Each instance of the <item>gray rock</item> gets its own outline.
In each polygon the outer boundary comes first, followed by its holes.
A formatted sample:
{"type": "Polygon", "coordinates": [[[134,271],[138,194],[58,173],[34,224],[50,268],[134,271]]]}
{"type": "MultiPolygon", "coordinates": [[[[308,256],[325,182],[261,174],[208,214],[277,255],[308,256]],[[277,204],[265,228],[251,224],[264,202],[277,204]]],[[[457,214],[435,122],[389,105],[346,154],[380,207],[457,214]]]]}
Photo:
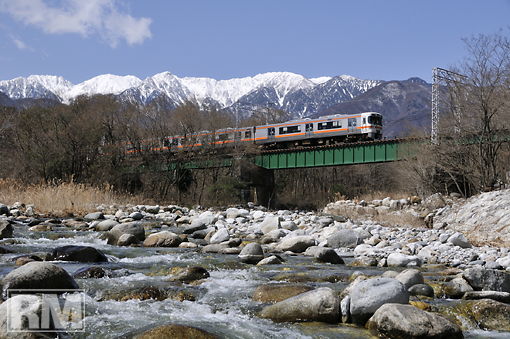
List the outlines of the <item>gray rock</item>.
{"type": "Polygon", "coordinates": [[[424,284],[424,278],[422,274],[419,270],[415,269],[406,269],[397,275],[395,278],[401,282],[405,285],[406,289],[408,289],[412,286],[418,284],[424,284]]]}
{"type": "Polygon", "coordinates": [[[89,220],[94,220],[105,219],[103,213],[101,212],[92,212],[94,213],[90,213],[84,216],[84,219],[89,220]]]}
{"type": "Polygon", "coordinates": [[[327,246],[333,248],[340,248],[344,247],[349,248],[354,248],[358,245],[362,243],[362,239],[359,233],[356,231],[348,229],[343,229],[334,233],[328,237],[327,242],[327,246]]]}
{"type": "Polygon", "coordinates": [[[205,269],[201,267],[197,266],[193,266],[195,267],[189,267],[185,268],[169,279],[170,281],[174,282],[178,281],[180,282],[184,282],[188,283],[196,280],[200,280],[208,278],[210,276],[209,272],[205,269]]]}
{"type": "Polygon", "coordinates": [[[130,234],[134,236],[142,243],[145,239],[145,230],[140,222],[128,222],[130,223],[125,223],[114,226],[108,233],[108,244],[114,245],[118,245],[118,241],[121,235],[126,234],[130,234]]]}
{"type": "Polygon", "coordinates": [[[293,237],[284,239],[277,245],[276,249],[283,251],[291,251],[296,253],[300,253],[305,251],[309,247],[315,245],[315,240],[310,236],[297,236],[293,237]]]}
{"type": "Polygon", "coordinates": [[[158,214],[160,210],[161,209],[159,205],[154,205],[156,206],[146,206],[146,210],[144,210],[148,213],[154,214],[158,214]]]}
{"type": "Polygon", "coordinates": [[[72,277],[62,268],[51,263],[34,261],[26,264],[12,271],[6,275],[2,282],[2,297],[5,301],[7,297],[7,289],[47,289],[70,290],[78,289],[79,287],[72,277]]]}
{"type": "Polygon", "coordinates": [[[455,278],[446,284],[445,283],[444,290],[446,295],[450,298],[462,298],[464,294],[465,293],[469,291],[473,291],[473,289],[466,280],[461,277],[457,277],[459,278],[455,278]]]}
{"type": "Polygon", "coordinates": [[[220,243],[226,241],[227,241],[230,239],[230,235],[227,229],[225,228],[220,228],[210,239],[210,243],[213,244],[220,243]]]}
{"type": "Polygon", "coordinates": [[[290,322],[317,321],[331,323],[337,323],[339,318],[339,300],[335,291],[326,287],[322,287],[279,302],[263,309],[260,315],[261,318],[270,319],[277,322],[290,322]]]}
{"type": "Polygon", "coordinates": [[[142,220],[144,216],[143,215],[141,212],[136,211],[134,212],[130,213],[128,217],[136,221],[142,220]]]}
{"type": "Polygon", "coordinates": [[[485,262],[485,268],[488,269],[502,270],[503,268],[503,266],[496,262],[491,260],[485,262]]]}
{"type": "Polygon", "coordinates": [[[313,256],[317,261],[322,262],[326,262],[334,264],[343,264],[345,263],[343,259],[331,248],[322,247],[316,246],[312,246],[307,248],[304,254],[309,256],[313,256]]]}
{"type": "Polygon", "coordinates": [[[467,281],[473,288],[475,290],[491,291],[510,292],[510,275],[503,271],[496,270],[490,269],[486,269],[480,266],[469,268],[463,272],[463,276],[467,281]]]}
{"type": "Polygon", "coordinates": [[[370,317],[383,305],[388,303],[409,304],[409,295],[407,290],[401,282],[395,279],[387,278],[374,278],[372,279],[364,280],[355,285],[350,294],[351,299],[350,308],[351,316],[353,323],[363,326],[370,317]]]}
{"type": "Polygon", "coordinates": [[[96,224],[94,228],[97,231],[109,231],[114,227],[119,224],[117,221],[111,219],[107,219],[96,224]]]}
{"type": "Polygon", "coordinates": [[[7,220],[0,220],[0,239],[11,238],[12,238],[13,230],[12,224],[7,220]]]}
{"type": "Polygon", "coordinates": [[[464,294],[462,298],[462,299],[469,300],[490,299],[505,303],[507,304],[510,303],[510,294],[509,292],[487,291],[469,291],[465,293],[464,294]]]}
{"type": "Polygon", "coordinates": [[[143,246],[148,247],[178,247],[182,241],[180,237],[176,234],[172,232],[168,231],[164,231],[155,233],[148,236],[143,242],[143,246]]]}
{"type": "Polygon", "coordinates": [[[282,264],[282,261],[276,256],[274,255],[263,259],[256,264],[258,265],[269,265],[282,264]]]}
{"type": "Polygon", "coordinates": [[[296,296],[309,291],[314,290],[314,287],[305,284],[291,283],[269,283],[257,287],[252,297],[252,301],[267,303],[268,302],[272,303],[276,303],[296,296]]]}
{"type": "Polygon", "coordinates": [[[269,216],[266,216],[263,222],[259,224],[259,228],[262,232],[265,235],[274,230],[282,228],[281,227],[280,221],[278,216],[273,216],[267,215],[269,216]]]}
{"type": "Polygon", "coordinates": [[[459,232],[456,232],[456,233],[449,237],[447,241],[448,242],[456,246],[458,246],[462,248],[471,248],[472,246],[463,234],[459,232]]]}
{"type": "Polygon", "coordinates": [[[8,216],[10,214],[8,206],[4,204],[0,203],[0,215],[6,215],[8,216]]]}
{"type": "Polygon", "coordinates": [[[408,290],[409,294],[413,296],[426,296],[432,298],[434,297],[434,291],[432,287],[430,285],[426,284],[418,284],[411,286],[408,290]]]}
{"type": "Polygon", "coordinates": [[[127,234],[123,234],[118,238],[117,242],[117,246],[125,246],[136,245],[141,244],[141,242],[137,237],[132,234],[129,234],[125,233],[127,234]]]}
{"type": "Polygon", "coordinates": [[[243,248],[238,256],[238,260],[244,263],[252,264],[256,264],[263,259],[264,259],[264,254],[262,248],[258,243],[253,242],[248,244],[243,248]]]}
{"type": "Polygon", "coordinates": [[[368,321],[367,327],[373,331],[377,331],[380,337],[389,338],[402,338],[417,339],[421,338],[450,339],[459,339],[464,338],[461,328],[450,320],[435,313],[423,311],[411,305],[391,304],[387,304],[380,307],[368,321]]]}
{"type": "Polygon", "coordinates": [[[193,221],[191,225],[185,227],[183,231],[184,234],[192,234],[198,231],[204,230],[207,229],[207,225],[205,222],[201,221],[193,221]]]}
{"type": "Polygon", "coordinates": [[[108,260],[105,254],[99,250],[93,247],[87,246],[78,246],[69,245],[65,246],[59,247],[49,252],[46,256],[45,261],[65,261],[88,262],[107,262],[108,260]]]}
{"type": "Polygon", "coordinates": [[[392,253],[388,256],[387,261],[387,265],[390,266],[404,267],[409,266],[419,266],[423,265],[421,260],[418,256],[414,256],[408,255],[401,253],[392,253]]]}
{"type": "Polygon", "coordinates": [[[284,229],[288,230],[293,231],[298,229],[298,227],[295,222],[291,221],[284,221],[279,224],[281,224],[281,228],[284,229]]]}

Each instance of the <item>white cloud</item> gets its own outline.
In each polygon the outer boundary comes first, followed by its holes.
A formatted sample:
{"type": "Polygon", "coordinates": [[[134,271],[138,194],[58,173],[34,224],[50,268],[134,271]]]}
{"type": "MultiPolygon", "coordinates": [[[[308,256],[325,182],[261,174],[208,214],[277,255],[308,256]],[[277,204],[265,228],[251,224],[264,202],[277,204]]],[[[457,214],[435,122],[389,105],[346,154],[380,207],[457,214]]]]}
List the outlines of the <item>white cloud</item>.
{"type": "Polygon", "coordinates": [[[12,34],[8,36],[12,39],[12,40],[15,45],[16,45],[18,49],[23,50],[28,50],[33,51],[33,49],[29,46],[27,45],[22,41],[13,35],[12,34]]]}
{"type": "Polygon", "coordinates": [[[72,33],[87,36],[97,34],[112,47],[116,47],[120,40],[124,39],[130,45],[143,43],[145,39],[151,38],[150,24],[152,20],[148,18],[135,18],[128,14],[119,11],[119,1],[115,0],[61,0],[58,7],[50,6],[48,0],[0,0],[0,11],[8,13],[15,19],[29,25],[41,28],[45,33],[54,34],[72,33]]]}

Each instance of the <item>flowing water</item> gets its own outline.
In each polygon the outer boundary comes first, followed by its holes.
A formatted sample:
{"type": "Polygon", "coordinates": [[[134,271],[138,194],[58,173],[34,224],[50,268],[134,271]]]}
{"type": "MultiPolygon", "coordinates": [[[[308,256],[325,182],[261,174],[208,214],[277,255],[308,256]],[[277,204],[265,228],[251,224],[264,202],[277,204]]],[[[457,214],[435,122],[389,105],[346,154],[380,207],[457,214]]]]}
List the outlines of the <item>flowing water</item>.
{"type": "MultiPolygon", "coordinates": [[[[271,282],[280,281],[304,282],[316,287],[329,287],[340,293],[348,284],[350,276],[354,271],[360,271],[369,276],[382,274],[384,269],[372,267],[352,267],[345,265],[322,264],[303,256],[284,256],[286,262],[282,265],[255,266],[238,263],[236,255],[204,254],[191,249],[170,248],[123,247],[107,245],[103,232],[83,231],[71,231],[67,228],[55,228],[50,232],[27,232],[27,226],[20,224],[15,227],[14,238],[1,240],[0,244],[10,247],[19,253],[0,255],[0,277],[16,268],[15,258],[23,254],[37,255],[42,258],[54,248],[67,245],[81,245],[95,247],[107,255],[109,263],[95,264],[112,272],[111,276],[97,279],[75,279],[81,288],[86,291],[85,332],[70,334],[74,338],[128,338],[158,325],[173,323],[198,327],[224,338],[347,338],[377,338],[363,328],[345,324],[301,323],[277,323],[255,316],[266,305],[250,300],[257,286],[271,282]],[[199,266],[206,268],[210,274],[209,278],[199,283],[186,284],[170,282],[169,278],[178,267],[199,266]],[[152,287],[164,292],[166,297],[142,300],[126,298],[130,293],[145,287],[152,287]]],[[[508,333],[489,332],[472,328],[463,334],[468,338],[508,338],[508,333]]],[[[59,261],[55,262],[71,274],[81,268],[95,265],[59,261]]],[[[429,280],[438,274],[441,267],[423,270],[429,280]]],[[[168,230],[180,233],[178,228],[164,227],[156,231],[168,230]]],[[[347,263],[353,259],[345,258],[347,263]]]]}

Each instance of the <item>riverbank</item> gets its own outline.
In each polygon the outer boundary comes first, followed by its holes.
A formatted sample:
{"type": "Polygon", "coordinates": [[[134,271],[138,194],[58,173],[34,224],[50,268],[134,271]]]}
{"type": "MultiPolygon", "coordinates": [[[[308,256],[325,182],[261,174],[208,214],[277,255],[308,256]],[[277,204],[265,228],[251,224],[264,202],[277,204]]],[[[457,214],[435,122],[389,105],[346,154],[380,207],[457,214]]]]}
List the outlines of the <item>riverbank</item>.
{"type": "MultiPolygon", "coordinates": [[[[330,205],[321,212],[279,210],[271,212],[255,205],[219,210],[190,209],[178,206],[104,205],[79,218],[53,219],[39,218],[36,207],[25,204],[0,208],[2,228],[0,276],[4,285],[12,279],[10,275],[28,262],[36,268],[39,261],[63,268],[86,295],[86,332],[70,334],[77,338],[104,338],[132,337],[152,328],[169,323],[194,326],[222,338],[354,338],[376,336],[383,324],[374,314],[380,306],[393,304],[412,305],[417,309],[385,309],[386,313],[412,318],[420,308],[421,326],[434,314],[447,315],[450,320],[440,330],[447,334],[458,326],[465,338],[504,338],[510,330],[510,319],[505,319],[510,283],[507,279],[510,260],[508,248],[478,244],[457,231],[452,214],[461,215],[477,202],[436,196],[425,201],[388,199],[370,202],[338,202],[330,205]],[[291,296],[287,292],[297,290],[305,292],[286,300],[260,299],[259,288],[264,287],[269,290],[280,289],[277,294],[291,296]],[[101,261],[92,262],[79,255],[66,253],[65,245],[90,254],[90,248],[103,254],[101,261]],[[328,309],[315,310],[306,293],[315,293],[311,300],[323,300],[328,309]],[[370,332],[362,326],[371,316],[375,316],[370,332]],[[362,301],[378,300],[375,306],[363,306],[362,301]],[[345,218],[349,211],[358,213],[359,218],[345,218]],[[297,313],[291,313],[293,301],[298,303],[297,313]],[[284,320],[270,314],[287,314],[284,320]],[[365,290],[373,293],[368,297],[359,293],[365,290]],[[405,220],[418,223],[413,228],[405,220]],[[390,290],[393,298],[383,298],[390,290]],[[271,306],[284,310],[275,313],[271,306]]],[[[503,200],[496,195],[479,196],[487,207],[503,200]]]]}

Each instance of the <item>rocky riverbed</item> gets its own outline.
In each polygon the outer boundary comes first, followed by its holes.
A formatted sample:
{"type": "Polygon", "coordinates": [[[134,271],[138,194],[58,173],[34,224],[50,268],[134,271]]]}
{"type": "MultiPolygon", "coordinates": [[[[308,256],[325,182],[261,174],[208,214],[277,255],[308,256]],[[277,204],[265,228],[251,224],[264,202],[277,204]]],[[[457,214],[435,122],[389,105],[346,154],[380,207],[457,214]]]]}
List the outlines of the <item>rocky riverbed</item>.
{"type": "MultiPolygon", "coordinates": [[[[74,218],[52,219],[37,214],[37,207],[19,203],[12,206],[0,205],[0,273],[3,302],[0,306],[0,337],[22,337],[8,326],[9,317],[44,313],[40,295],[10,295],[9,291],[20,289],[53,289],[70,292],[63,295],[71,301],[74,289],[80,289],[85,308],[83,316],[79,318],[82,331],[73,331],[73,319],[65,319],[68,334],[57,334],[75,338],[160,338],[164,337],[199,338],[432,338],[507,338],[510,330],[510,259],[506,236],[507,216],[503,211],[510,201],[510,191],[485,193],[467,200],[436,195],[422,201],[415,197],[400,200],[340,201],[330,204],[321,212],[289,211],[268,211],[252,204],[219,210],[170,206],[99,206],[89,214],[74,218]],[[354,211],[359,218],[347,219],[354,211]]],[[[19,327],[24,330],[30,324],[21,321],[19,327]]]]}

